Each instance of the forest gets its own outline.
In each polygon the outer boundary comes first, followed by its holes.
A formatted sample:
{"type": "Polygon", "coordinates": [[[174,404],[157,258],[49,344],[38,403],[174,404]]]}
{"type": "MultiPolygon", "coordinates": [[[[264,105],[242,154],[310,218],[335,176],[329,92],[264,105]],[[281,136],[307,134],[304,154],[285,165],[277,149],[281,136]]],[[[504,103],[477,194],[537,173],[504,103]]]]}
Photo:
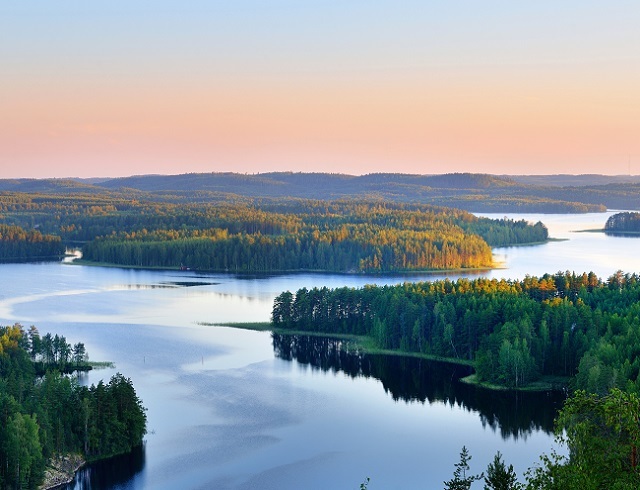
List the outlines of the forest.
{"type": "Polygon", "coordinates": [[[544,376],[571,377],[576,388],[603,395],[615,386],[631,393],[640,394],[640,276],[618,272],[604,281],[592,273],[558,273],[516,281],[480,278],[402,284],[394,286],[367,286],[363,288],[302,288],[294,293],[287,291],[276,297],[272,312],[272,326],[295,331],[366,335],[381,349],[419,353],[473,363],[478,381],[519,389],[544,376]]]}
{"type": "Polygon", "coordinates": [[[62,244],[82,246],[84,261],[141,267],[184,268],[211,271],[246,272],[267,272],[300,270],[342,272],[380,272],[470,268],[487,268],[492,266],[491,247],[543,242],[548,239],[548,232],[542,223],[531,224],[524,221],[480,218],[464,211],[436,206],[373,201],[320,201],[297,199],[279,199],[254,202],[198,203],[159,202],[155,200],[96,195],[0,195],[0,215],[13,226],[40,230],[60,237],[62,244]]]}
{"type": "Polygon", "coordinates": [[[535,225],[509,220],[492,220],[477,218],[465,212],[428,206],[414,206],[371,203],[354,204],[343,202],[326,203],[312,202],[297,202],[295,206],[280,204],[277,213],[242,207],[215,209],[215,228],[190,230],[162,229],[132,233],[122,233],[99,238],[85,245],[83,255],[85,260],[149,267],[175,267],[183,265],[191,269],[239,272],[263,272],[305,270],[343,272],[380,272],[492,267],[491,245],[541,242],[547,240],[547,229],[540,223],[535,225]]]}
{"type": "Polygon", "coordinates": [[[100,382],[89,387],[80,385],[75,377],[60,374],[62,369],[85,366],[88,356],[83,343],[70,345],[63,336],[47,334],[41,337],[35,326],[27,330],[17,324],[0,328],[0,488],[16,488],[35,489],[42,481],[47,462],[52,456],[73,453],[82,454],[86,461],[102,459],[128,452],[141,444],[146,430],[146,413],[141,401],[137,396],[131,380],[117,373],[106,383],[100,382]]]}
{"type": "Polygon", "coordinates": [[[65,254],[65,248],[59,236],[49,235],[44,235],[37,230],[26,231],[18,226],[11,226],[0,223],[0,262],[5,262],[29,260],[45,260],[55,258],[59,258],[65,254]]]}
{"type": "Polygon", "coordinates": [[[634,212],[620,212],[622,213],[617,213],[609,217],[604,228],[605,232],[610,233],[640,233],[640,213],[634,212]]]}

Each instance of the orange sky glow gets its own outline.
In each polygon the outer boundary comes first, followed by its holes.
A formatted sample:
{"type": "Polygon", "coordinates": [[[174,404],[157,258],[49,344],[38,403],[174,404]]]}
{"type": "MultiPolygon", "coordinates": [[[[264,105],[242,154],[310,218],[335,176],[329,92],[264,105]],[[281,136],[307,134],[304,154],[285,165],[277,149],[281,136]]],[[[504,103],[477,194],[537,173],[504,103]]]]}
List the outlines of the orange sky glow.
{"type": "MultiPolygon", "coordinates": [[[[59,52],[36,39],[27,51],[32,56],[20,58],[0,49],[0,59],[7,72],[0,84],[0,178],[18,177],[113,176],[134,174],[233,171],[254,173],[283,170],[351,173],[392,172],[416,173],[473,172],[516,174],[567,173],[640,174],[640,37],[636,28],[611,46],[604,43],[579,47],[582,30],[568,41],[551,29],[562,56],[555,60],[552,49],[526,29],[521,40],[516,31],[493,33],[490,21],[481,34],[505,37],[519,48],[501,44],[493,57],[489,45],[475,49],[474,40],[441,34],[441,44],[403,58],[381,41],[377,47],[347,46],[347,54],[317,47],[315,37],[305,43],[316,45],[315,52],[278,54],[278,43],[265,42],[264,53],[247,54],[246,48],[209,56],[206,49],[183,58],[179,45],[166,52],[139,47],[137,65],[122,46],[108,47],[109,40],[100,36],[87,40],[95,59],[73,44],[59,42],[59,52]],[[635,49],[611,51],[635,39],[635,49]]],[[[37,20],[29,9],[19,15],[25,29],[37,20]]],[[[619,6],[640,21],[640,9],[626,1],[619,6]]],[[[409,47],[422,41],[428,46],[438,37],[421,39],[418,28],[409,47]]],[[[280,42],[296,43],[296,32],[280,34],[280,42]]],[[[362,30],[370,41],[378,39],[374,28],[362,30]]],[[[307,13],[285,10],[279,13],[297,18],[307,13]]],[[[81,19],[98,23],[99,19],[86,12],[81,19]]],[[[402,26],[388,25],[392,32],[402,32],[402,26]]],[[[18,38],[16,28],[6,36],[18,38]]],[[[517,8],[503,14],[517,16],[517,8]]],[[[542,29],[545,22],[533,19],[542,29]]]]}

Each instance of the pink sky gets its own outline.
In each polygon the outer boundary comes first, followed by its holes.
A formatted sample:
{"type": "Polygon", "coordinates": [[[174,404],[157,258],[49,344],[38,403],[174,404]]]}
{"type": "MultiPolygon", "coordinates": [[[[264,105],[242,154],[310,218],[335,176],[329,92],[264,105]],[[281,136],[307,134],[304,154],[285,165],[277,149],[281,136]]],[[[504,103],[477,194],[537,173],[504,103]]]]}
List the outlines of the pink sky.
{"type": "Polygon", "coordinates": [[[559,10],[555,2],[541,1],[536,8],[515,7],[508,2],[487,2],[485,11],[470,2],[459,2],[474,10],[462,15],[447,7],[428,8],[415,1],[399,12],[391,1],[370,9],[365,2],[354,2],[346,9],[330,2],[312,2],[306,7],[294,7],[294,2],[275,1],[271,9],[247,0],[239,1],[236,8],[209,11],[198,2],[175,15],[175,2],[142,2],[148,9],[134,10],[125,2],[97,2],[95,9],[81,8],[81,2],[70,2],[65,11],[40,11],[40,2],[26,0],[21,8],[0,7],[2,77],[0,81],[0,178],[121,176],[134,174],[232,171],[253,173],[284,170],[350,173],[391,172],[417,173],[474,172],[517,174],[573,173],[640,174],[640,9],[635,2],[613,2],[603,11],[596,2],[570,2],[576,9],[559,10]]]}

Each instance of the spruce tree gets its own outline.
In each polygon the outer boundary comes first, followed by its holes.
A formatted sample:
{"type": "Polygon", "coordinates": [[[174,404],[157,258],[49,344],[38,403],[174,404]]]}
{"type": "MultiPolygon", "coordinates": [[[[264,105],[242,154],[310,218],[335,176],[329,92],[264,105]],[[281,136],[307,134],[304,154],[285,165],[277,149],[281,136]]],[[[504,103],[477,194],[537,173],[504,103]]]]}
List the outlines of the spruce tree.
{"type": "Polygon", "coordinates": [[[502,454],[498,451],[494,458],[493,462],[488,465],[486,476],[484,477],[485,483],[484,490],[518,490],[522,489],[522,485],[517,480],[517,476],[512,465],[506,466],[502,459],[502,454]]]}
{"type": "Polygon", "coordinates": [[[483,474],[466,476],[470,469],[469,462],[471,457],[465,445],[463,447],[460,454],[460,461],[454,465],[456,469],[454,471],[454,478],[444,482],[445,490],[469,490],[473,482],[483,478],[483,474]]]}

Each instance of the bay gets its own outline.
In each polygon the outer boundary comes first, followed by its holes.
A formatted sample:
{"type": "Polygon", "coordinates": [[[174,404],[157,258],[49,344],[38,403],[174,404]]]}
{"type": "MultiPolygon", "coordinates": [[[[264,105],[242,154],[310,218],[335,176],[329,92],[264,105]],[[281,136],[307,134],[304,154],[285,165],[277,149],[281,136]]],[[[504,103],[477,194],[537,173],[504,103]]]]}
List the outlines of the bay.
{"type": "MultiPolygon", "coordinates": [[[[65,335],[70,343],[84,342],[93,360],[113,360],[116,368],[91,371],[81,382],[94,384],[118,371],[131,378],[148,411],[149,430],[143,452],[83,470],[72,488],[167,489],[171,488],[262,489],[356,489],[366,476],[371,477],[370,489],[413,488],[442,488],[442,481],[450,478],[461,447],[466,444],[472,455],[472,471],[481,472],[499,449],[520,474],[553,446],[551,423],[561,399],[556,395],[495,394],[459,384],[460,371],[455,366],[399,359],[353,356],[341,346],[313,339],[272,337],[270,333],[202,325],[230,322],[268,321],[274,297],[284,290],[317,287],[357,286],[460,277],[460,273],[371,276],[322,274],[296,274],[254,277],[170,271],[148,271],[78,266],[58,263],[0,264],[0,323],[36,324],[40,331],[65,335]]],[[[580,215],[507,215],[513,218],[546,223],[552,237],[563,240],[534,246],[495,249],[494,254],[504,268],[471,272],[463,275],[514,278],[560,271],[593,271],[604,279],[618,270],[640,272],[636,239],[577,231],[602,227],[611,212],[580,215]]]]}

